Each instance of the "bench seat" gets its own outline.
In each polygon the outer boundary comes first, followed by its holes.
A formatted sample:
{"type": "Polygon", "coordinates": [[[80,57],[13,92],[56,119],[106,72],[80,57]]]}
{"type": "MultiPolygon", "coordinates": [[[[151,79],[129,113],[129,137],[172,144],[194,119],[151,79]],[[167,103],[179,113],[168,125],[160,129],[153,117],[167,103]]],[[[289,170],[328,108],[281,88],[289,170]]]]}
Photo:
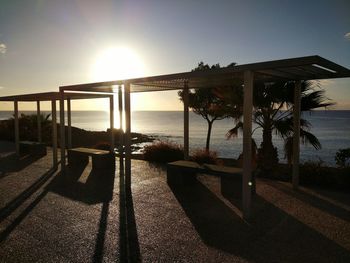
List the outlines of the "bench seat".
{"type": "MultiPolygon", "coordinates": [[[[189,161],[185,161],[184,160],[172,162],[167,164],[167,181],[169,185],[188,185],[192,184],[196,182],[196,174],[200,173],[210,175],[219,176],[221,181],[221,191],[224,196],[228,196],[241,197],[242,191],[242,179],[243,169],[234,167],[222,166],[210,164],[204,164],[202,165],[195,162],[189,161]]],[[[252,188],[252,193],[255,193],[255,180],[253,177],[252,188]]]]}
{"type": "Polygon", "coordinates": [[[85,166],[88,164],[89,160],[89,156],[93,157],[92,158],[92,165],[93,169],[110,169],[115,168],[115,157],[114,153],[108,152],[110,151],[88,148],[80,147],[78,148],[73,148],[68,150],[68,161],[69,165],[76,166],[85,166]]]}

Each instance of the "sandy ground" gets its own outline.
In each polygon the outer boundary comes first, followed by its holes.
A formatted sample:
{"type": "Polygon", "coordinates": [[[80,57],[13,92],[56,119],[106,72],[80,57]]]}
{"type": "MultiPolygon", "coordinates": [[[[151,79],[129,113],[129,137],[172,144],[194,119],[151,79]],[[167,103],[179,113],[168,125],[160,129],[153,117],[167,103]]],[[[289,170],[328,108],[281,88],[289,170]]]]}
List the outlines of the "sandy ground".
{"type": "Polygon", "coordinates": [[[0,168],[2,172],[0,179],[0,262],[175,262],[350,262],[350,195],[302,188],[297,192],[293,191],[289,184],[264,180],[257,180],[257,193],[254,199],[254,218],[248,222],[242,220],[240,210],[240,200],[234,195],[222,195],[220,178],[200,175],[196,184],[189,187],[169,187],[166,182],[166,172],[164,168],[151,165],[144,161],[132,160],[131,190],[124,177],[120,177],[118,159],[116,172],[100,171],[91,170],[91,165],[81,169],[70,169],[64,177],[58,171],[51,171],[51,151],[47,156],[40,159],[14,161],[0,168]]]}

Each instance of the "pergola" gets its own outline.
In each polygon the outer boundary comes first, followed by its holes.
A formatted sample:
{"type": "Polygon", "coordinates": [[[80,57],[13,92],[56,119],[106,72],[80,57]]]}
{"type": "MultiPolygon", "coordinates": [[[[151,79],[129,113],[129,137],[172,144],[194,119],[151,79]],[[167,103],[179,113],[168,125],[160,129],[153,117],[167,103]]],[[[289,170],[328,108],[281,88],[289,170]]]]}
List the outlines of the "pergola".
{"type": "MultiPolygon", "coordinates": [[[[60,100],[61,169],[63,173],[66,167],[65,150],[65,118],[64,101],[67,100],[68,128],[68,148],[71,148],[71,134],[70,130],[71,120],[70,100],[91,98],[110,97],[110,120],[111,128],[114,128],[114,113],[113,94],[118,93],[120,124],[122,128],[123,110],[125,114],[125,129],[123,143],[125,147],[125,172],[126,179],[131,180],[131,130],[130,93],[172,90],[184,90],[184,144],[185,160],[189,154],[189,116],[188,97],[189,89],[200,88],[212,88],[223,86],[229,86],[233,83],[241,82],[244,88],[243,115],[244,120],[243,135],[243,160],[242,205],[244,218],[249,218],[251,213],[251,189],[252,184],[251,151],[252,114],[253,106],[253,91],[254,81],[272,82],[282,80],[295,82],[294,95],[294,121],[293,156],[293,173],[292,177],[293,187],[297,190],[299,182],[300,111],[301,97],[301,82],[307,80],[325,79],[350,77],[350,70],[323,58],[318,56],[303,57],[248,64],[231,67],[202,71],[189,72],[122,80],[74,85],[60,87],[59,92],[0,97],[0,101],[14,101],[15,116],[16,149],[18,153],[19,132],[18,123],[18,101],[37,101],[38,113],[40,115],[40,101],[51,101],[53,123],[55,123],[56,115],[56,100],[60,100]]],[[[56,127],[53,127],[53,134],[54,162],[57,166],[57,134],[56,127]]],[[[114,137],[113,130],[111,130],[111,150],[114,149],[114,137]]],[[[38,125],[38,137],[40,142],[40,129],[38,125]]]]}
{"type": "MultiPolygon", "coordinates": [[[[61,98],[59,92],[46,92],[42,93],[39,93],[16,95],[0,97],[0,101],[7,102],[14,102],[14,117],[15,139],[15,147],[17,156],[19,156],[20,149],[19,148],[20,143],[18,114],[19,110],[18,103],[21,102],[36,102],[37,110],[37,120],[38,142],[42,142],[42,135],[40,102],[51,101],[52,130],[52,139],[53,161],[53,167],[56,168],[58,167],[57,152],[57,119],[56,102],[61,98]]],[[[113,105],[113,96],[108,94],[104,94],[76,93],[64,93],[64,99],[67,103],[68,138],[68,147],[71,147],[72,142],[71,129],[71,100],[89,99],[104,98],[109,97],[111,105],[113,105]]],[[[113,116],[113,111],[110,112],[111,116],[113,116]]],[[[114,139],[111,135],[111,142],[114,139]]],[[[111,124],[111,129],[113,126],[113,121],[111,124]]]]}
{"type": "MultiPolygon", "coordinates": [[[[251,202],[252,170],[251,165],[252,151],[251,144],[253,97],[253,91],[254,81],[274,82],[278,80],[295,81],[294,104],[294,120],[293,157],[293,172],[292,178],[293,187],[297,190],[299,183],[300,119],[301,89],[301,82],[307,80],[325,79],[350,77],[350,70],[337,64],[318,56],[303,57],[255,63],[204,71],[186,72],[181,73],[148,77],[113,81],[65,86],[60,87],[60,107],[61,131],[64,131],[64,101],[66,92],[94,92],[111,94],[118,93],[119,103],[120,125],[122,122],[122,111],[125,111],[125,136],[124,140],[125,152],[125,176],[131,178],[131,123],[130,100],[130,93],[135,92],[145,92],[171,90],[184,90],[184,145],[185,159],[187,159],[189,154],[189,118],[188,97],[189,89],[228,86],[238,80],[241,81],[244,87],[244,97],[243,116],[244,120],[243,135],[243,170],[242,197],[243,217],[249,218],[251,211],[251,202]]],[[[61,151],[62,169],[64,172],[65,166],[65,153],[61,151]]],[[[64,144],[64,132],[61,132],[61,140],[64,144]]]]}

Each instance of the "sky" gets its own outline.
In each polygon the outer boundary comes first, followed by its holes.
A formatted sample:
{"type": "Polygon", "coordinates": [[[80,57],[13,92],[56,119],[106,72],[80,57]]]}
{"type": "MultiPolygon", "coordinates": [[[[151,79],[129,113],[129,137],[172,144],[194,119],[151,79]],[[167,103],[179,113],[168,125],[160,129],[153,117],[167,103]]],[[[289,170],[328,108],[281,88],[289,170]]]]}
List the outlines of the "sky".
{"type": "MultiPolygon", "coordinates": [[[[176,1],[156,0],[123,1],[101,0],[62,0],[58,1],[42,0],[0,0],[0,96],[51,91],[58,91],[58,86],[107,80],[101,78],[111,78],[111,66],[116,69],[113,79],[164,74],[189,71],[201,61],[210,64],[225,66],[233,62],[241,64],[312,55],[319,55],[350,69],[350,0],[308,1],[288,0],[202,1],[180,0],[176,1]]],[[[175,92],[158,92],[132,96],[132,109],[137,110],[180,110],[182,106],[175,92]]],[[[325,80],[320,82],[327,96],[337,103],[332,109],[350,109],[350,78],[337,80],[325,80]]],[[[73,110],[108,110],[108,104],[103,100],[93,102],[89,101],[74,102],[72,106],[73,110]]],[[[34,109],[35,103],[20,103],[20,110],[34,109]]],[[[12,110],[14,106],[10,103],[0,103],[0,110],[12,110]]],[[[42,109],[49,109],[49,104],[43,104],[42,109]]]]}

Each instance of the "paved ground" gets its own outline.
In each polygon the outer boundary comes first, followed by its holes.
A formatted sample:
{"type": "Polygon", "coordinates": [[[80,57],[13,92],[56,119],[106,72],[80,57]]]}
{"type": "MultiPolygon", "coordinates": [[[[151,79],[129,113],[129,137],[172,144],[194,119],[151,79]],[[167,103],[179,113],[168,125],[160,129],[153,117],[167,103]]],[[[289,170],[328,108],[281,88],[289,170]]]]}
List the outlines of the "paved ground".
{"type": "Polygon", "coordinates": [[[248,223],[241,219],[238,200],[231,196],[222,196],[219,178],[199,176],[197,184],[190,188],[169,188],[166,182],[166,172],[143,161],[132,161],[132,186],[130,190],[119,176],[119,170],[114,174],[106,171],[102,172],[92,171],[90,164],[84,169],[71,170],[67,176],[62,176],[57,172],[50,170],[51,159],[50,151],[47,157],[36,160],[22,160],[19,164],[12,161],[2,164],[0,178],[0,262],[138,262],[281,262],[350,262],[350,195],[340,193],[322,192],[303,188],[298,192],[293,192],[288,184],[261,180],[257,181],[257,194],[254,199],[255,219],[248,223]]]}

